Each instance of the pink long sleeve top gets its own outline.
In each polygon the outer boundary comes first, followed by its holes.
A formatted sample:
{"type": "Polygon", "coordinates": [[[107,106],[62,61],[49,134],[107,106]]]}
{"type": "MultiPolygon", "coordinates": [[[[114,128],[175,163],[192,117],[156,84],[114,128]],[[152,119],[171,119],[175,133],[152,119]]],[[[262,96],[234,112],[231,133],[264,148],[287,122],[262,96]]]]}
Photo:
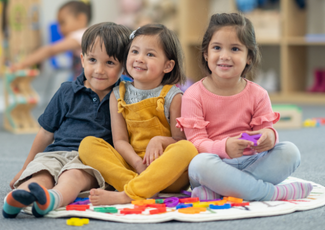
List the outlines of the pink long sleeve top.
{"type": "MultiPolygon", "coordinates": [[[[271,103],[267,91],[258,85],[248,80],[246,86],[243,91],[235,95],[229,96],[219,96],[208,91],[202,83],[203,79],[194,84],[189,88],[185,92],[182,99],[181,117],[177,119],[177,127],[183,129],[188,140],[192,142],[197,148],[199,153],[211,153],[219,155],[220,158],[230,158],[226,152],[226,144],[227,138],[235,136],[247,131],[255,131],[265,128],[269,128],[274,131],[276,138],[275,144],[278,140],[278,134],[272,125],[280,119],[280,114],[272,111],[271,103]]],[[[254,150],[249,148],[244,151],[243,155],[251,155],[258,153],[254,150]]]]}

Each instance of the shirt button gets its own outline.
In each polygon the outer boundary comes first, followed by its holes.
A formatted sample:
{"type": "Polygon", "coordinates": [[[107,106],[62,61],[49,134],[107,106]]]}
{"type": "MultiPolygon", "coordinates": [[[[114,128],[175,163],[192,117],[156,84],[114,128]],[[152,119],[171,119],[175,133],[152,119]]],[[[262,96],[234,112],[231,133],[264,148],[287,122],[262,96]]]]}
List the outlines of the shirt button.
{"type": "Polygon", "coordinates": [[[93,102],[96,102],[97,100],[97,98],[93,98],[93,102]]]}

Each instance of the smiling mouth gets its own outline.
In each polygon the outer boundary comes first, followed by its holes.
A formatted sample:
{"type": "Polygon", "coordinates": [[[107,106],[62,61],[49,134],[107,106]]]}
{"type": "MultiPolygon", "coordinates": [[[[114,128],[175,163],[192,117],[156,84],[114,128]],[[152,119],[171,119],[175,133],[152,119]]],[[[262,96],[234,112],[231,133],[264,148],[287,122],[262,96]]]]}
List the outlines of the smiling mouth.
{"type": "Polygon", "coordinates": [[[223,67],[232,67],[232,65],[218,64],[218,66],[223,67]]]}
{"type": "Polygon", "coordinates": [[[106,80],[106,78],[93,77],[97,80],[106,80]]]}
{"type": "Polygon", "coordinates": [[[133,67],[134,69],[139,70],[146,70],[144,68],[138,67],[133,67]]]}

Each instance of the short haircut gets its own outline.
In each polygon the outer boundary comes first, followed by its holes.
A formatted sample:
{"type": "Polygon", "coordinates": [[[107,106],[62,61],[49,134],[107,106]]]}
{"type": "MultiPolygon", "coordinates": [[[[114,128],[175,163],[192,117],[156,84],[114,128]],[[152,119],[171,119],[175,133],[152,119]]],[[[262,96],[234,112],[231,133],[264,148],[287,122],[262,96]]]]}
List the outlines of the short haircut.
{"type": "Polygon", "coordinates": [[[86,3],[82,1],[70,1],[62,5],[59,9],[59,11],[65,8],[67,8],[73,13],[75,17],[76,16],[81,13],[86,15],[87,17],[87,24],[89,24],[92,18],[92,13],[91,6],[90,2],[86,3]]]}
{"type": "MultiPolygon", "coordinates": [[[[178,38],[175,33],[170,30],[162,24],[148,24],[139,28],[132,33],[132,39],[138,36],[144,35],[145,36],[157,36],[162,47],[168,60],[175,60],[175,66],[171,72],[165,74],[161,83],[162,85],[171,84],[184,83],[186,79],[184,72],[183,61],[183,54],[181,45],[178,38]]],[[[131,46],[132,40],[125,51],[125,59],[126,60],[131,46]]],[[[126,65],[126,61],[124,62],[124,68],[127,74],[132,77],[127,71],[126,65]]]]}
{"type": "Polygon", "coordinates": [[[211,74],[211,70],[210,70],[206,61],[204,55],[207,51],[209,44],[214,33],[223,27],[228,26],[233,26],[236,30],[238,39],[241,43],[247,47],[248,51],[248,57],[250,60],[250,64],[245,67],[241,75],[244,79],[248,73],[253,77],[254,76],[254,72],[260,62],[261,56],[258,46],[256,42],[255,32],[252,24],[250,20],[245,17],[241,14],[235,13],[223,13],[221,14],[216,14],[212,15],[210,20],[209,25],[204,35],[201,47],[201,61],[200,63],[203,70],[206,74],[211,74]]]}
{"type": "Polygon", "coordinates": [[[112,22],[103,22],[89,27],[84,33],[82,37],[82,41],[81,46],[83,55],[92,50],[94,46],[96,39],[98,38],[100,39],[101,47],[104,43],[108,57],[109,56],[116,58],[120,63],[124,63],[124,52],[129,42],[129,37],[131,30],[125,26],[116,24],[112,22]]]}

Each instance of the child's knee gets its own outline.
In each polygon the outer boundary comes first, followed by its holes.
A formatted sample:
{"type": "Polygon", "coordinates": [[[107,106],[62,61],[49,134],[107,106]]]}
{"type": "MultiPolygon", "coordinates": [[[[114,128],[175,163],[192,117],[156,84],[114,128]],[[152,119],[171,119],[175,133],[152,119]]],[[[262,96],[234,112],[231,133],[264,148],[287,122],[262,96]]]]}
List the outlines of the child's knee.
{"type": "Polygon", "coordinates": [[[298,167],[300,164],[300,152],[296,145],[291,142],[286,141],[278,144],[277,143],[277,147],[282,151],[280,151],[280,155],[283,161],[283,162],[287,162],[288,164],[292,164],[296,166],[294,167],[298,167]]]}
{"type": "Polygon", "coordinates": [[[76,181],[81,181],[85,179],[85,175],[86,173],[79,169],[71,169],[64,171],[61,175],[60,174],[59,181],[65,178],[69,178],[69,179],[73,178],[76,181]]]}
{"type": "Polygon", "coordinates": [[[179,145],[181,149],[181,152],[192,160],[198,153],[198,152],[195,146],[189,141],[185,140],[182,140],[176,143],[180,144],[179,145]]]}
{"type": "Polygon", "coordinates": [[[78,149],[79,155],[81,159],[86,156],[89,155],[89,151],[91,151],[93,150],[93,146],[96,145],[96,144],[100,139],[96,137],[92,136],[86,136],[81,142],[79,146],[79,151],[78,149]]]}
{"type": "Polygon", "coordinates": [[[200,174],[206,170],[206,166],[210,160],[209,159],[209,158],[211,154],[207,153],[203,153],[199,154],[193,158],[189,166],[189,172],[195,172],[200,174]]]}

